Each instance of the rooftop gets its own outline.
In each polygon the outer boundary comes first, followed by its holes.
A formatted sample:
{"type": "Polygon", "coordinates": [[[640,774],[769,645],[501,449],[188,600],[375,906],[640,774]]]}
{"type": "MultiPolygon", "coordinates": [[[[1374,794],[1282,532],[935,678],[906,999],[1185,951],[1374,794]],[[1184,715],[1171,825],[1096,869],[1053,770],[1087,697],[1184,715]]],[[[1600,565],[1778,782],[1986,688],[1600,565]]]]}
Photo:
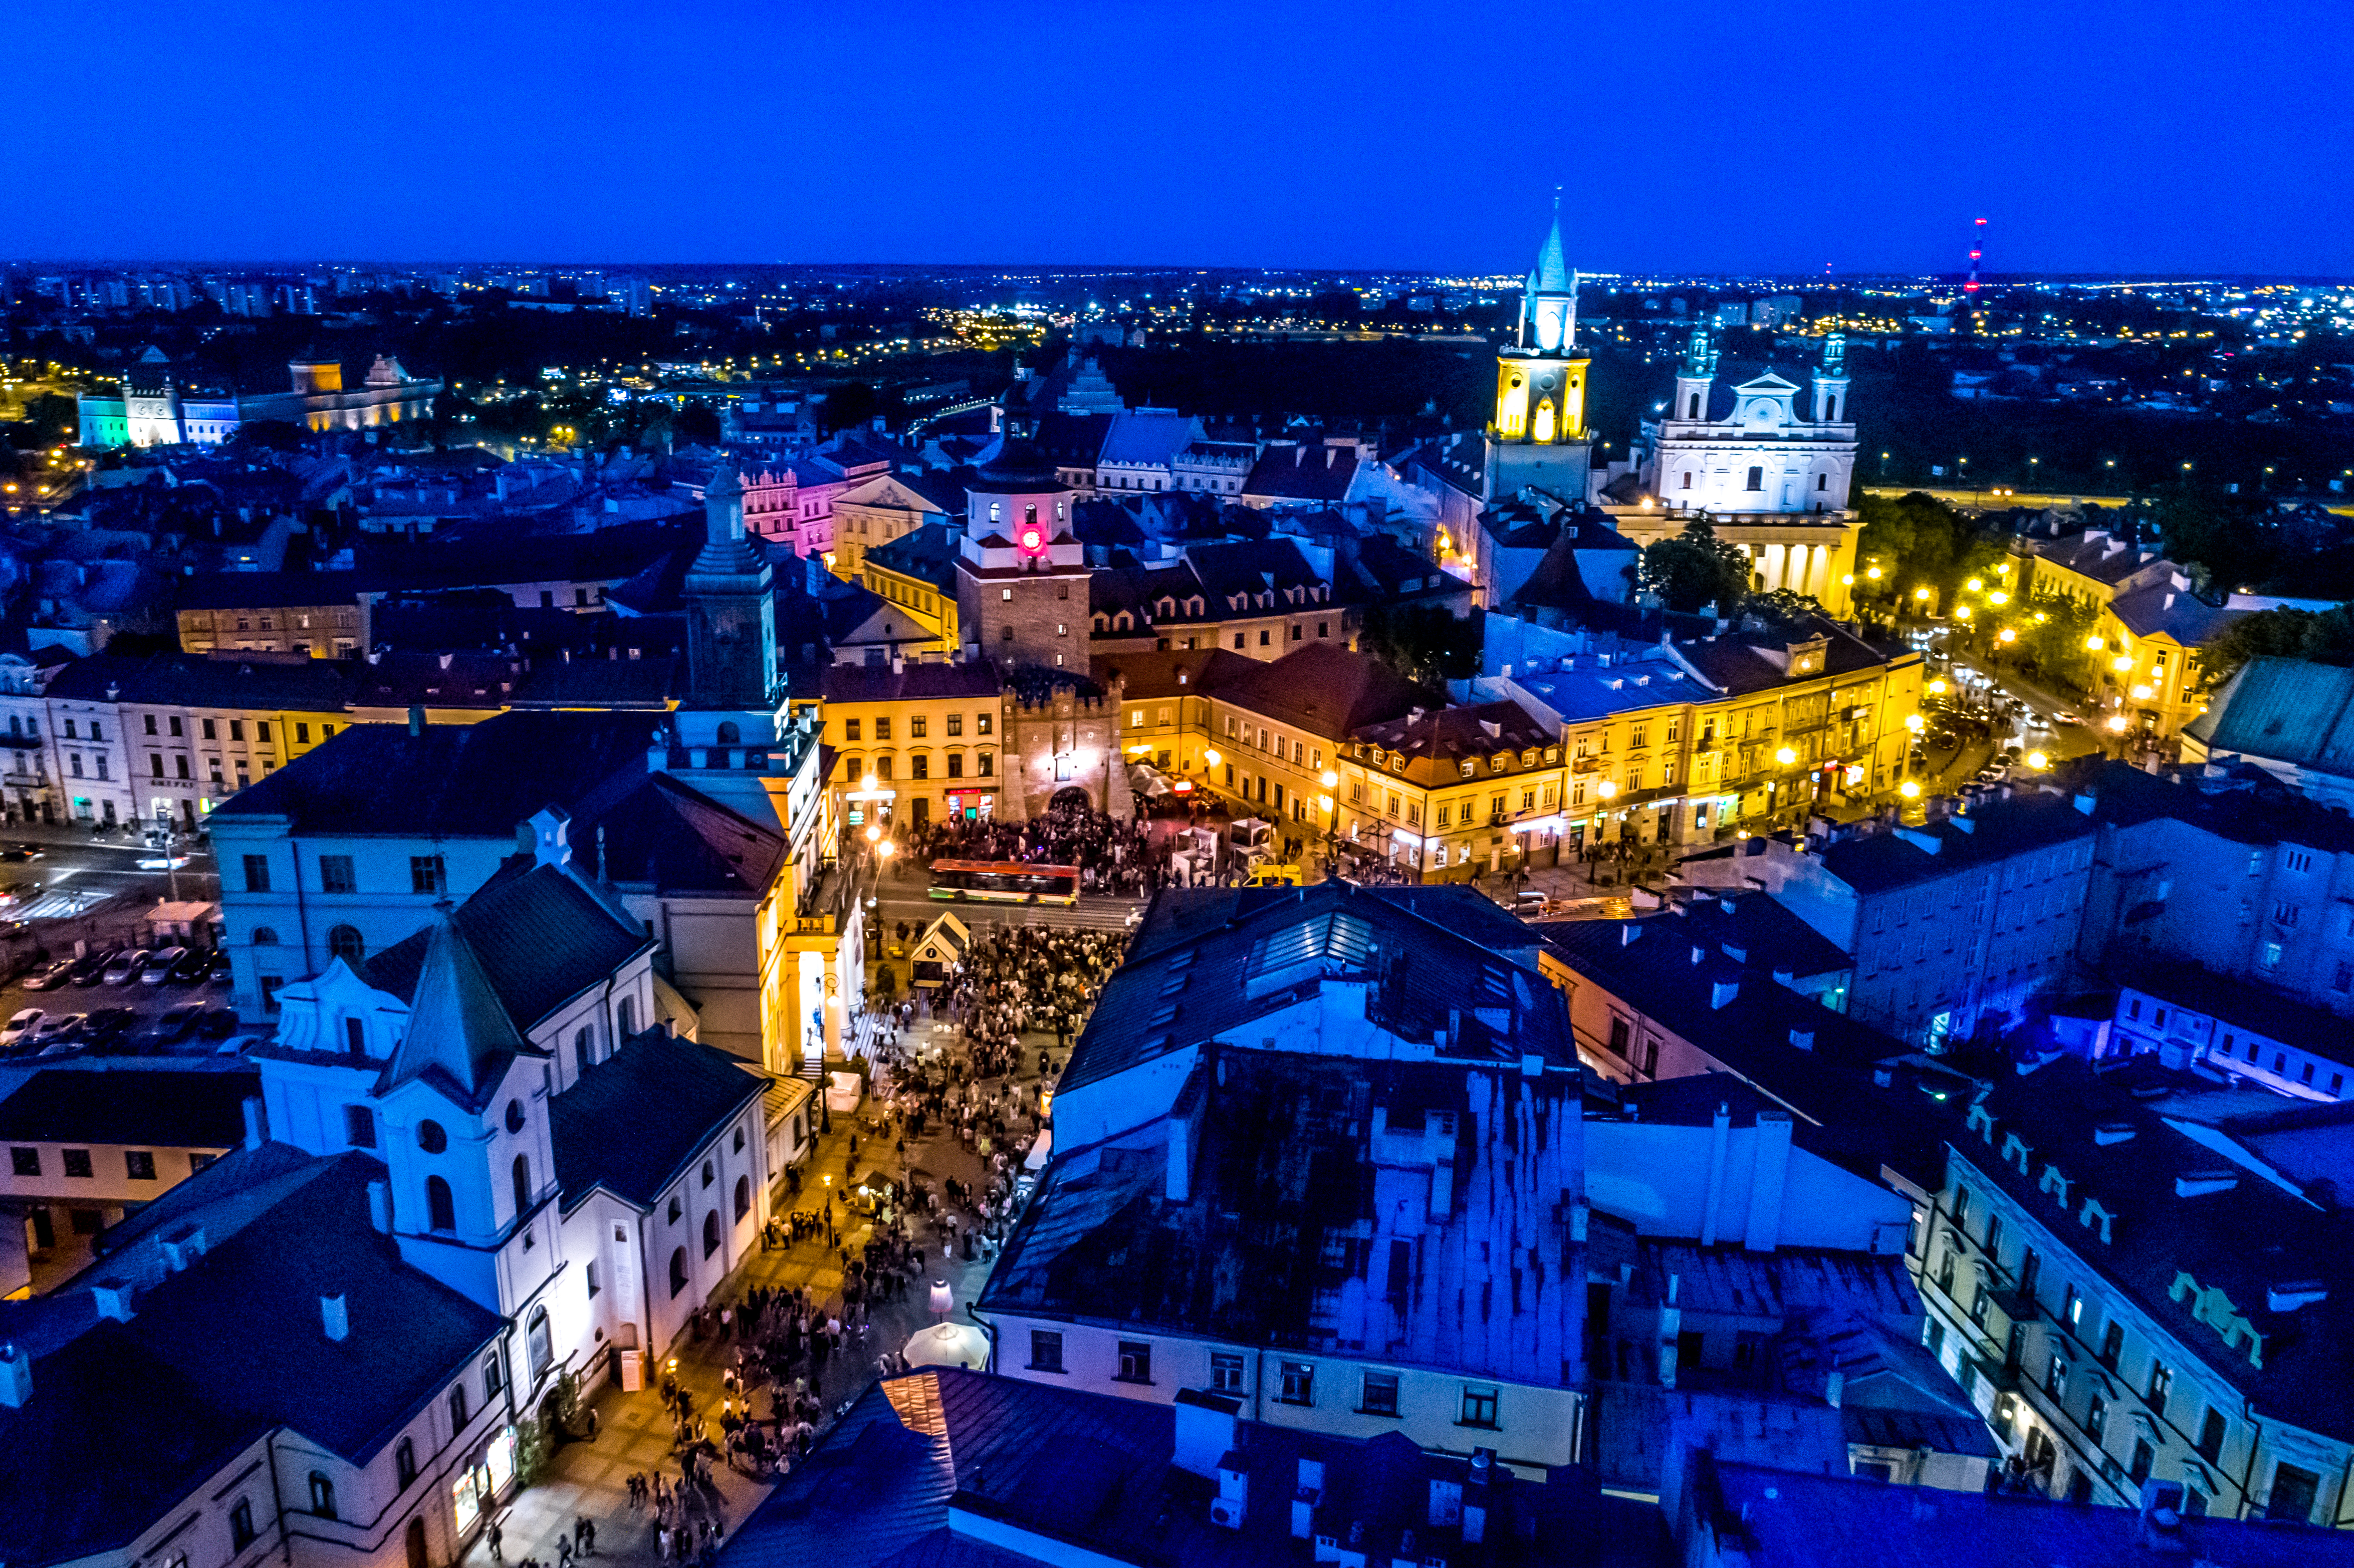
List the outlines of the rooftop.
{"type": "Polygon", "coordinates": [[[563,1205],[571,1210],[593,1189],[600,1187],[642,1211],[650,1211],[695,1155],[717,1137],[732,1116],[768,1089],[768,1079],[725,1052],[655,1029],[633,1036],[549,1102],[550,1131],[563,1205]]]}

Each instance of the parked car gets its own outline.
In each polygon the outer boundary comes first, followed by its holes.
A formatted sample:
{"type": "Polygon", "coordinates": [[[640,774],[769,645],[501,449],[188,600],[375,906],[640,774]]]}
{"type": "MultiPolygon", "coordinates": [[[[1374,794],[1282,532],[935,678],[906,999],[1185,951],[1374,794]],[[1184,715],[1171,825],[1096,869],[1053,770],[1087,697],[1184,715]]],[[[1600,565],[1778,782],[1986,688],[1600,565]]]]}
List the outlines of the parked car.
{"type": "Polygon", "coordinates": [[[229,956],[226,949],[217,949],[211,956],[207,969],[206,983],[210,986],[227,986],[231,979],[231,969],[229,956]]]}
{"type": "Polygon", "coordinates": [[[72,973],[72,984],[79,988],[94,987],[101,982],[104,972],[125,950],[119,948],[109,948],[89,955],[79,960],[72,973]]]}
{"type": "Polygon", "coordinates": [[[31,1036],[36,1046],[45,1046],[77,1034],[87,1022],[87,1015],[80,1013],[54,1014],[44,1016],[31,1036]]]}
{"type": "Polygon", "coordinates": [[[0,1048],[12,1050],[26,1043],[46,1016],[44,1010],[37,1008],[27,1008],[11,1016],[5,1027],[0,1027],[0,1048]]]}
{"type": "Polygon", "coordinates": [[[152,956],[150,949],[123,949],[106,968],[102,976],[102,983],[109,986],[128,984],[136,981],[152,956]]]}
{"type": "Polygon", "coordinates": [[[49,962],[32,972],[25,980],[25,988],[29,991],[44,991],[61,988],[69,982],[79,967],[79,960],[63,959],[49,962]]]}
{"type": "Polygon", "coordinates": [[[95,1010],[89,1014],[80,1032],[80,1037],[94,1044],[111,1041],[129,1033],[137,1022],[138,1015],[132,1008],[119,1006],[95,1010]]]}
{"type": "Polygon", "coordinates": [[[189,957],[189,948],[175,946],[156,950],[150,955],[140,976],[141,983],[151,986],[159,985],[164,982],[173,968],[189,957]]]}
{"type": "Polygon", "coordinates": [[[266,1037],[259,1033],[234,1034],[222,1042],[216,1049],[215,1054],[221,1055],[239,1055],[247,1054],[265,1043],[266,1037]]]}
{"type": "Polygon", "coordinates": [[[30,842],[15,844],[0,850],[0,863],[16,863],[38,860],[45,857],[46,851],[44,846],[30,842]]]}
{"type": "Polygon", "coordinates": [[[12,919],[0,923],[0,940],[13,939],[29,935],[32,930],[31,922],[21,919],[12,919]]]}
{"type": "Polygon", "coordinates": [[[210,970],[214,955],[202,949],[188,948],[178,961],[172,965],[168,976],[169,982],[175,985],[191,986],[201,984],[210,970]]]}
{"type": "Polygon", "coordinates": [[[2053,715],[2055,724],[2062,726],[2074,727],[2083,727],[2086,722],[2083,717],[2073,713],[2061,712],[2053,715]]]}
{"type": "Polygon", "coordinates": [[[209,1040],[221,1040],[237,1033],[239,1020],[234,1008],[213,1006],[204,1012],[198,1022],[196,1032],[200,1037],[209,1040]]]}
{"type": "Polygon", "coordinates": [[[134,1044],[143,1047],[159,1047],[179,1043],[192,1032],[204,1011],[204,1004],[197,1002],[184,1002],[174,1006],[138,1031],[133,1037],[134,1044]]]}
{"type": "Polygon", "coordinates": [[[12,883],[0,887],[0,906],[12,906],[29,903],[38,898],[45,887],[43,881],[36,881],[12,883]]]}

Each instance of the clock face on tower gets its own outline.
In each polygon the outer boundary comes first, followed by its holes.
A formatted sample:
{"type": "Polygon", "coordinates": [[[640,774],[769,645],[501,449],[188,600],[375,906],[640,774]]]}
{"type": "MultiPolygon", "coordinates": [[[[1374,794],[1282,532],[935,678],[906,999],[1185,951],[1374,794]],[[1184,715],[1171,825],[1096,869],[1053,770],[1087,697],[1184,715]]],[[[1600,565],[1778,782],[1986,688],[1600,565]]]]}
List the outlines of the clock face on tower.
{"type": "Polygon", "coordinates": [[[1022,548],[1026,552],[1035,554],[1040,550],[1043,541],[1040,530],[1034,525],[1023,529],[1020,535],[1019,542],[1022,548]]]}

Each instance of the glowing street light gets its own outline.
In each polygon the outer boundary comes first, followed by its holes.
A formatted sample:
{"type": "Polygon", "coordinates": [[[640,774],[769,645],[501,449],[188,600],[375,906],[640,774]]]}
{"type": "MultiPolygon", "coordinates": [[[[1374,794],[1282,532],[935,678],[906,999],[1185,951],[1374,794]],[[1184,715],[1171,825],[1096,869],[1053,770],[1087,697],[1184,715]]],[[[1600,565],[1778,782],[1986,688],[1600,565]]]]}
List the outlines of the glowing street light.
{"type": "Polygon", "coordinates": [[[2137,683],[2130,688],[2130,694],[2136,701],[2147,701],[2153,695],[2153,688],[2147,683],[2137,683]]]}
{"type": "Polygon", "coordinates": [[[2008,602],[2009,596],[2004,591],[1998,590],[1988,594],[1988,600],[1990,605],[1999,606],[2008,602]]]}
{"type": "Polygon", "coordinates": [[[1948,690],[1947,683],[1943,677],[1931,680],[1926,686],[1926,690],[1933,694],[1942,694],[1948,690]]]}
{"type": "Polygon", "coordinates": [[[1972,612],[1971,607],[1965,605],[1956,607],[1955,613],[1957,620],[1967,620],[1971,619],[1972,612]]]}
{"type": "Polygon", "coordinates": [[[2112,669],[2119,673],[2129,672],[2134,666],[2134,660],[2130,655],[2119,654],[2112,662],[2112,669]]]}
{"type": "Polygon", "coordinates": [[[2097,635],[2087,636],[2084,646],[2090,651],[2100,652],[2105,647],[2105,640],[2097,635]]]}
{"type": "Polygon", "coordinates": [[[1874,566],[1868,568],[1866,575],[1869,579],[1875,581],[1881,579],[1882,573],[1879,567],[1874,566]]]}
{"type": "Polygon", "coordinates": [[[1967,581],[1966,586],[1967,591],[1974,593],[1982,591],[1984,588],[1983,578],[1974,577],[1967,581]]]}
{"type": "Polygon", "coordinates": [[[879,824],[869,824],[864,831],[865,836],[870,843],[878,842],[882,837],[882,830],[879,824]]]}
{"type": "Polygon", "coordinates": [[[1606,801],[1614,798],[1617,792],[1617,786],[1613,782],[1606,779],[1598,784],[1597,792],[1600,799],[1606,801]]]}
{"type": "Polygon", "coordinates": [[[1223,762],[1222,754],[1214,748],[1205,748],[1203,755],[1206,766],[1213,768],[1217,768],[1223,762]]]}
{"type": "Polygon", "coordinates": [[[2044,752],[2038,750],[2028,753],[2026,760],[2031,768],[2041,770],[2049,767],[2050,759],[2044,752]]]}
{"type": "Polygon", "coordinates": [[[2006,628],[1999,631],[1998,638],[1999,641],[2006,644],[2013,642],[2017,635],[2013,629],[2006,628]]]}
{"type": "Polygon", "coordinates": [[[1927,601],[1931,597],[1931,590],[1925,587],[1916,588],[1914,596],[1916,601],[1927,601]]]}
{"type": "Polygon", "coordinates": [[[1916,735],[1922,733],[1925,726],[1924,716],[1916,713],[1905,716],[1904,725],[1907,729],[1916,735]]]}
{"type": "Polygon", "coordinates": [[[2107,728],[2114,732],[2122,733],[2128,727],[2128,722],[2123,715],[2117,715],[2109,718],[2105,723],[2107,728]]]}
{"type": "Polygon", "coordinates": [[[896,842],[885,838],[876,845],[876,853],[881,858],[887,860],[896,853],[896,842]]]}
{"type": "Polygon", "coordinates": [[[1337,789],[1341,778],[1335,770],[1326,769],[1320,775],[1320,782],[1326,790],[1337,789]]]}
{"type": "Polygon", "coordinates": [[[1899,785],[1899,794],[1906,800],[1917,799],[1921,793],[1921,786],[1915,781],[1908,779],[1899,785]]]}
{"type": "Polygon", "coordinates": [[[1797,762],[1797,754],[1792,747],[1786,746],[1777,748],[1776,754],[1776,761],[1783,766],[1789,766],[1797,762]]]}

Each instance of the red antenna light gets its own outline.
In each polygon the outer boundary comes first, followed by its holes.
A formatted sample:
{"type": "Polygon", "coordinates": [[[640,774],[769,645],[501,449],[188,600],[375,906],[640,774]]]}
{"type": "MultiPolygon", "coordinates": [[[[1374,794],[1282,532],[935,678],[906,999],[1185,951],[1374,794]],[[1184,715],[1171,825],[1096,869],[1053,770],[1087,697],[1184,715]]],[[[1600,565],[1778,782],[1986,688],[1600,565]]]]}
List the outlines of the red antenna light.
{"type": "Polygon", "coordinates": [[[1965,286],[1966,294],[1975,293],[1980,290],[1979,271],[1983,250],[1983,235],[1988,220],[1983,217],[1975,219],[1973,240],[1969,252],[1970,269],[1965,286]]]}

